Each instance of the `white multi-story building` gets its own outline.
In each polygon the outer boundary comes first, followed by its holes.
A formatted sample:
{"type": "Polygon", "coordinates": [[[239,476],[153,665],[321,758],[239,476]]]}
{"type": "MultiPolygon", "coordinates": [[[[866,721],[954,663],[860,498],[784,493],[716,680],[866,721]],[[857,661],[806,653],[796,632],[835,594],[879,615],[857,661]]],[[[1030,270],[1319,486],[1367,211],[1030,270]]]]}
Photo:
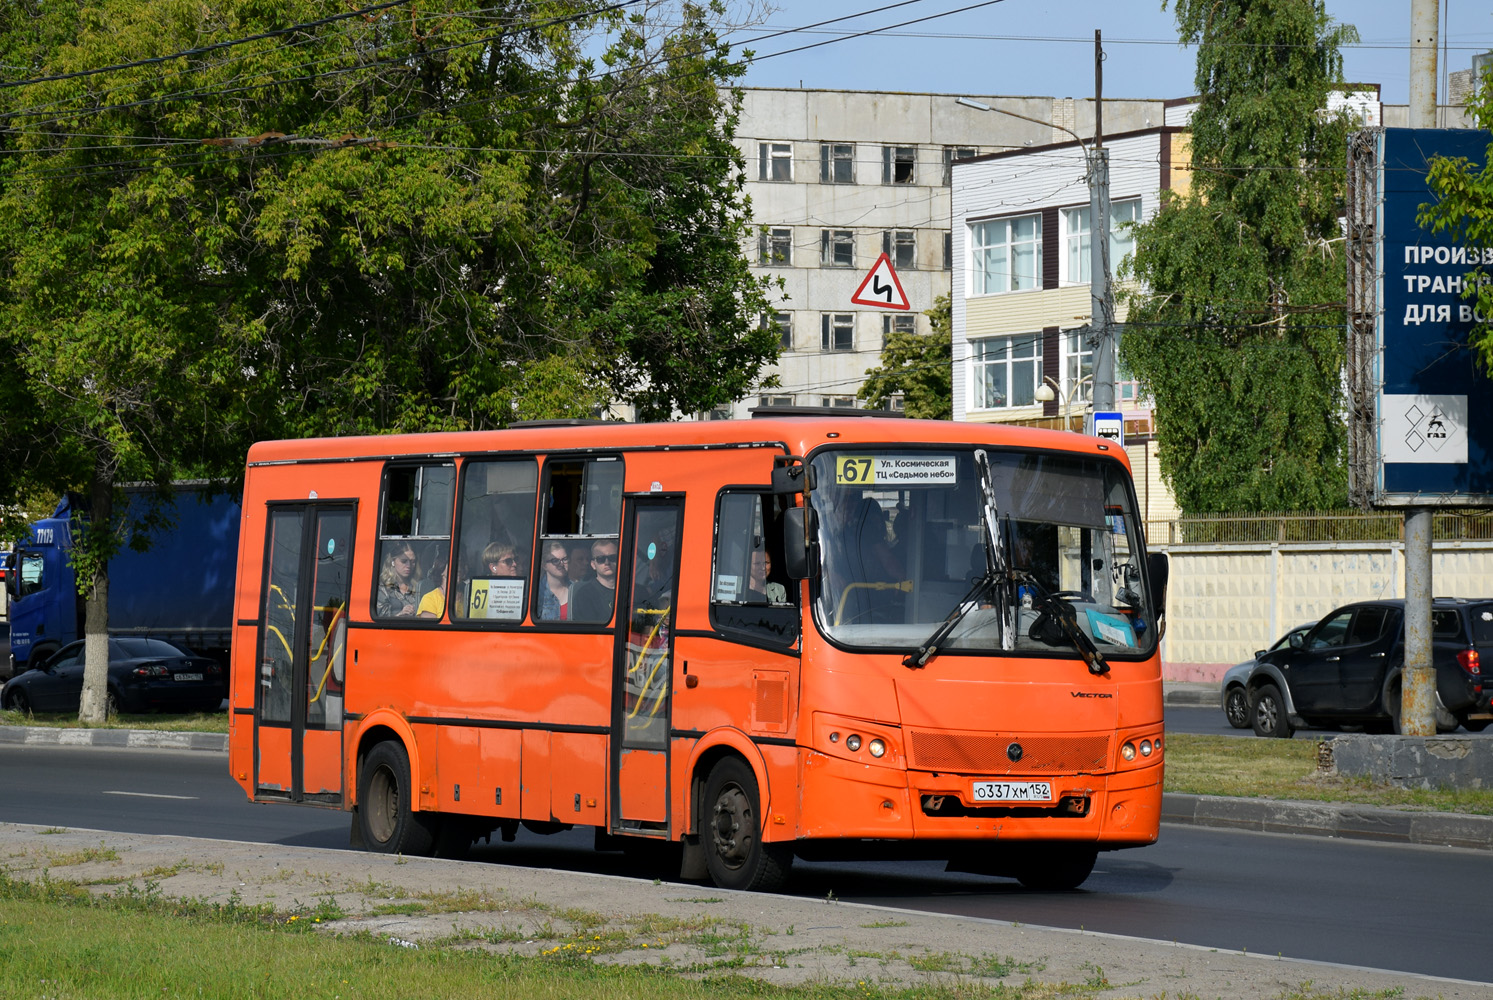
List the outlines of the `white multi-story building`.
{"type": "MultiPolygon", "coordinates": [[[[784,352],[774,371],[781,386],[715,414],[742,417],[757,405],[853,406],[867,370],[878,365],[885,335],[893,330],[930,331],[925,311],[951,290],[950,182],[954,160],[1049,144],[1069,130],[1086,135],[1093,131],[1093,101],[1045,97],[979,97],[978,102],[1004,113],[989,113],[957,103],[957,95],[770,89],[746,89],[737,140],[747,160],[747,191],[761,236],[748,250],[760,271],[782,279],[784,295],[767,321],[780,329],[784,352]],[[883,252],[888,254],[912,309],[905,312],[858,306],[850,300],[883,252]]],[[[1109,131],[1161,125],[1161,101],[1105,100],[1104,123],[1109,131]]]]}

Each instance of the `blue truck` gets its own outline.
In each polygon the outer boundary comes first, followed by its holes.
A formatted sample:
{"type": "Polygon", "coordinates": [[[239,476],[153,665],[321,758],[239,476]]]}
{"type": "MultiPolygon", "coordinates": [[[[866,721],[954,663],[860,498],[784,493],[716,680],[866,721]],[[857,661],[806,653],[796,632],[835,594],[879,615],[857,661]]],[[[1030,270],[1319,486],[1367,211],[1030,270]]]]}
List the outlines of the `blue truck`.
{"type": "MultiPolygon", "coordinates": [[[[142,553],[127,547],[110,560],[108,630],[111,635],[160,638],[228,664],[240,519],[240,503],[225,494],[210,495],[202,484],[179,484],[173,509],[165,512],[170,525],[152,532],[150,547],[142,553]]],[[[10,640],[9,675],[19,674],[66,644],[82,637],[84,630],[84,606],[70,562],[75,499],[64,496],[51,517],[35,521],[7,559],[5,585],[9,594],[10,640]]],[[[146,487],[125,487],[125,508],[144,510],[152,492],[146,487]]]]}

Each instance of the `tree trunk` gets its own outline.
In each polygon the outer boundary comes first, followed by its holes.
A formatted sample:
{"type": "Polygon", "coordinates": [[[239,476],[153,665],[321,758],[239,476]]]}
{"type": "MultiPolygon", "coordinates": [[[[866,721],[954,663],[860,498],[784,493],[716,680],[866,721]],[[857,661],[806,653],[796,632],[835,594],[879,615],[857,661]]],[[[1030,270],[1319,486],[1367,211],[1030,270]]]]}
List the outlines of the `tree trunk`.
{"type": "MultiPolygon", "coordinates": [[[[79,710],[79,722],[101,724],[107,720],[107,682],[109,661],[108,638],[108,580],[107,563],[102,563],[94,573],[86,591],[85,652],[85,670],[79,710]]],[[[111,530],[113,485],[111,478],[95,472],[90,485],[90,513],[85,532],[111,530]]],[[[80,587],[85,582],[80,578],[80,587]]]]}

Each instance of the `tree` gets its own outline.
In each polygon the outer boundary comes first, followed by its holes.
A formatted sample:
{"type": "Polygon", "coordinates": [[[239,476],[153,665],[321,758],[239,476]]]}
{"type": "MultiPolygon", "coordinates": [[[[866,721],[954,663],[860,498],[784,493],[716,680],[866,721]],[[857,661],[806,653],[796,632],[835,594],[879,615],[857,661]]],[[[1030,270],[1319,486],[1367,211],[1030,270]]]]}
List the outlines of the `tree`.
{"type": "Polygon", "coordinates": [[[1358,38],[1355,29],[1331,21],[1321,0],[1177,0],[1175,8],[1181,42],[1198,45],[1196,84],[1200,98],[1190,124],[1191,190],[1164,194],[1160,213],[1135,229],[1136,249],[1128,273],[1142,284],[1132,296],[1121,348],[1122,362],[1155,402],[1161,472],[1186,513],[1333,508],[1346,504],[1345,440],[1341,382],[1344,347],[1345,260],[1338,221],[1343,197],[1348,116],[1326,114],[1328,92],[1342,83],[1340,46],[1358,38]]]}
{"type": "Polygon", "coordinates": [[[952,419],[952,322],[950,296],[945,295],[936,297],[933,308],[923,313],[930,318],[932,329],[928,334],[894,332],[887,335],[880,365],[866,371],[867,378],[856,394],[871,407],[882,407],[890,397],[900,394],[904,397],[905,412],[909,417],[931,419],[952,419]]]}
{"type": "MultiPolygon", "coordinates": [[[[1489,144],[1482,166],[1474,166],[1465,158],[1434,157],[1430,162],[1428,184],[1436,200],[1421,206],[1418,221],[1435,232],[1450,232],[1459,243],[1471,247],[1493,247],[1493,143],[1489,144]]],[[[1471,299],[1477,315],[1481,316],[1469,333],[1469,347],[1485,373],[1493,370],[1493,325],[1487,317],[1493,317],[1493,283],[1487,282],[1488,267],[1480,266],[1470,273],[1464,296],[1471,299]]],[[[1480,129],[1493,131],[1493,66],[1484,74],[1468,104],[1467,110],[1480,129]]]]}
{"type": "Polygon", "coordinates": [[[108,560],[135,530],[113,516],[118,483],[139,479],[163,485],[188,474],[233,479],[256,437],[498,427],[520,417],[589,416],[614,399],[634,404],[644,418],[705,409],[751,391],[779,345],[756,321],[768,298],[739,249],[750,235],[741,157],[731,141],[739,102],[720,90],[742,70],[718,35],[723,6],[647,2],[602,14],[579,0],[381,2],[356,10],[308,0],[104,0],[91,6],[14,0],[0,9],[0,56],[29,82],[0,88],[0,334],[35,417],[31,459],[6,467],[24,484],[87,489],[92,509],[75,560],[88,600],[88,666],[81,716],[102,718],[108,560]]]}

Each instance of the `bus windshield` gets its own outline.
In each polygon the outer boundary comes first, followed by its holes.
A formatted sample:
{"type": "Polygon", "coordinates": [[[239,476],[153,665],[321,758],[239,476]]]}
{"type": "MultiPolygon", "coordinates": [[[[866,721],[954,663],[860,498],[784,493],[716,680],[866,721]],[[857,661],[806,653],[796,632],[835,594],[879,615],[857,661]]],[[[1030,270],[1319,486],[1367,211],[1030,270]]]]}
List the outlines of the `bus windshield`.
{"type": "Polygon", "coordinates": [[[938,644],[940,653],[1028,652],[1053,657],[1081,657],[1080,644],[1107,660],[1149,656],[1157,641],[1156,616],[1145,577],[1142,530],[1124,467],[1110,459],[1058,453],[987,449],[988,489],[982,489],[976,449],[954,446],[945,448],[823,450],[812,459],[816,484],[809,501],[818,515],[820,570],[814,585],[814,617],[825,637],[844,647],[902,652],[919,649],[953,616],[957,620],[938,644]]]}

